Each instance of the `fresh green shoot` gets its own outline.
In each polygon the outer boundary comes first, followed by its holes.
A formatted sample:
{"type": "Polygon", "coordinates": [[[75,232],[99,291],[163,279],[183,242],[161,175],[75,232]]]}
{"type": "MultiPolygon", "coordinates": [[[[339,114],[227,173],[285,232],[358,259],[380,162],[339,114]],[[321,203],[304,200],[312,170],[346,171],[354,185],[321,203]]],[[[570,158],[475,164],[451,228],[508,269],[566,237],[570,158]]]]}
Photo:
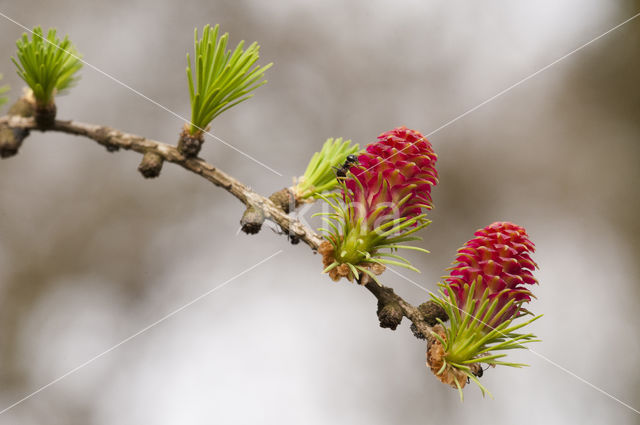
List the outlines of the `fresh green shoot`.
{"type": "Polygon", "coordinates": [[[358,144],[352,144],[351,140],[335,139],[329,138],[324,144],[320,152],[316,152],[312,157],[303,176],[300,177],[293,189],[294,192],[299,199],[317,198],[319,194],[326,193],[338,187],[338,180],[336,177],[336,171],[345,161],[348,155],[355,154],[359,149],[358,144]]]}
{"type": "Polygon", "coordinates": [[[198,32],[196,27],[195,34],[195,86],[190,56],[187,54],[188,65],[186,69],[191,103],[192,115],[189,131],[193,136],[200,131],[205,130],[212,120],[223,112],[253,96],[252,91],[266,83],[263,77],[266,70],[271,67],[272,63],[261,67],[253,65],[259,60],[259,46],[255,41],[244,50],[244,41],[240,42],[232,53],[227,47],[229,37],[228,32],[219,37],[219,24],[212,28],[207,24],[203,30],[202,38],[198,39],[198,32]]]}
{"type": "Polygon", "coordinates": [[[34,27],[31,41],[25,33],[17,42],[17,59],[11,58],[17,69],[18,74],[32,90],[37,103],[44,105],[52,105],[55,94],[61,94],[73,86],[79,78],[76,74],[82,66],[79,55],[66,35],[62,41],[56,36],[56,29],[49,29],[45,39],[41,27],[34,27]]]}

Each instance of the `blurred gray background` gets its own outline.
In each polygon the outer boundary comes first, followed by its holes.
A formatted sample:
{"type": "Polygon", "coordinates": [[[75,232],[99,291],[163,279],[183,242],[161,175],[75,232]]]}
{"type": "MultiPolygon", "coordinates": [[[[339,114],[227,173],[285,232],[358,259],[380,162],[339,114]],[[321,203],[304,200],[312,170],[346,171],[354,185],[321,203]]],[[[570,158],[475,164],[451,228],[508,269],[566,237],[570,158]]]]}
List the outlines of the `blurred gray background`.
{"type": "MultiPolygon", "coordinates": [[[[362,288],[322,276],[320,259],[304,246],[293,246],[267,228],[255,237],[237,233],[243,206],[225,192],[169,163],[158,180],[144,181],[135,169],[141,156],[128,152],[108,153],[92,141],[61,134],[32,134],[16,158],[0,161],[0,411],[152,323],[273,254],[283,252],[168,319],[0,415],[0,424],[176,424],[245,423],[366,424],[488,423],[501,424],[640,424],[638,415],[555,365],[559,365],[640,410],[639,272],[640,142],[640,17],[430,137],[439,158],[440,183],[434,190],[433,224],[421,234],[431,254],[410,256],[423,274],[401,273],[432,291],[458,248],[479,228],[499,219],[524,225],[537,246],[540,285],[530,309],[545,315],[532,329],[543,341],[511,358],[532,365],[525,369],[496,368],[481,378],[495,397],[483,399],[478,389],[470,385],[461,404],[457,392],[439,383],[425,367],[424,343],[412,337],[405,322],[395,333],[377,326],[374,298],[362,288]]],[[[367,145],[381,132],[403,124],[426,134],[640,11],[640,1],[576,0],[453,2],[419,1],[202,1],[4,1],[0,11],[26,26],[54,26],[71,37],[86,60],[179,114],[189,116],[185,53],[193,49],[193,27],[219,23],[234,45],[242,39],[261,43],[261,63],[275,62],[255,98],[223,114],[213,124],[213,133],[282,173],[282,178],[209,137],[201,155],[265,195],[288,185],[327,137],[346,137],[367,145]]],[[[85,66],[80,84],[58,102],[59,117],[101,124],[174,143],[183,123],[173,116],[85,66]]],[[[23,29],[0,17],[0,69],[16,98],[22,86],[9,59],[23,29]]],[[[428,298],[427,292],[400,277],[386,272],[383,281],[416,305],[428,298]]]]}

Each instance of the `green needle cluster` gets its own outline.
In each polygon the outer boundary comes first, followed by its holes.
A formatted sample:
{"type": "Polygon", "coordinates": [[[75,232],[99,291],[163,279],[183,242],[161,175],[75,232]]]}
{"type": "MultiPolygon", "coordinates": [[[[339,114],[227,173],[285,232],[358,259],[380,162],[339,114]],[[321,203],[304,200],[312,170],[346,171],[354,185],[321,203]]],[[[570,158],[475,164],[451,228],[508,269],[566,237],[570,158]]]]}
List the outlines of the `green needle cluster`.
{"type": "Polygon", "coordinates": [[[219,25],[212,28],[208,25],[203,28],[202,38],[198,39],[197,28],[195,32],[195,84],[189,54],[187,54],[187,75],[191,102],[192,116],[189,132],[193,135],[206,128],[215,117],[234,106],[252,97],[252,91],[266,83],[263,79],[264,73],[272,64],[261,67],[253,65],[259,60],[259,46],[255,41],[244,50],[244,41],[240,42],[233,52],[227,49],[229,36],[227,32],[219,38],[219,25]]]}
{"type": "Polygon", "coordinates": [[[76,50],[67,36],[61,41],[56,35],[56,29],[50,29],[45,37],[40,27],[34,27],[31,41],[25,33],[17,42],[17,59],[11,58],[17,69],[18,74],[32,90],[37,103],[44,105],[52,104],[54,96],[72,87],[78,80],[76,73],[83,67],[76,50]]]}
{"type": "Polygon", "coordinates": [[[332,190],[338,187],[338,181],[336,177],[336,168],[338,168],[344,163],[347,156],[351,154],[355,154],[359,149],[358,144],[352,144],[351,140],[346,140],[329,138],[324,144],[320,152],[316,152],[312,157],[303,175],[299,178],[297,183],[293,188],[296,195],[299,199],[307,199],[332,190]]]}

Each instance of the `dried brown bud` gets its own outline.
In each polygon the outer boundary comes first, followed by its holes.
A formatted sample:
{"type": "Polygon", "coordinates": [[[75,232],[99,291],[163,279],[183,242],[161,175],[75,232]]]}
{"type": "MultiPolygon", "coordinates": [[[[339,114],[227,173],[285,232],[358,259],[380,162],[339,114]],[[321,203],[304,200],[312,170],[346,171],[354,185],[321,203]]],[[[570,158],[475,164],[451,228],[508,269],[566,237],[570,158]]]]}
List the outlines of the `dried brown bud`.
{"type": "Polygon", "coordinates": [[[163,158],[155,152],[146,152],[143,157],[143,158],[138,167],[138,171],[146,178],[153,178],[158,177],[161,171],[163,163],[163,158]]]}
{"type": "Polygon", "coordinates": [[[424,321],[431,327],[435,326],[438,323],[437,318],[444,322],[449,319],[446,312],[441,306],[436,303],[432,301],[428,301],[424,303],[419,305],[418,309],[422,316],[424,321]]]}
{"type": "Polygon", "coordinates": [[[255,234],[259,232],[265,220],[265,216],[263,211],[260,207],[250,206],[245,210],[240,222],[242,231],[248,234],[255,234]]]}
{"type": "Polygon", "coordinates": [[[380,327],[395,330],[401,322],[403,318],[403,312],[399,304],[395,303],[389,303],[378,310],[377,314],[380,322],[380,327]]]}

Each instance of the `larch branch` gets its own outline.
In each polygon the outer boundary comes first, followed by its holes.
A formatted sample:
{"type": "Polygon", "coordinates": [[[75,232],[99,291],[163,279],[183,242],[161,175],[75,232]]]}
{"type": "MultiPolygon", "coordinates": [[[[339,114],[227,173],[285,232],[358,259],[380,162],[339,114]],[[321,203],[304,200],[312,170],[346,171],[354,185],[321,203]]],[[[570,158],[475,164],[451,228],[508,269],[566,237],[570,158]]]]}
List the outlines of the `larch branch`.
{"type": "MultiPolygon", "coordinates": [[[[187,158],[174,146],[137,135],[120,131],[110,127],[71,121],[57,120],[47,131],[54,131],[86,137],[104,146],[109,152],[121,149],[135,151],[144,156],[148,163],[141,172],[145,175],[153,165],[164,161],[176,164],[204,178],[227,191],[247,206],[261,210],[266,218],[274,222],[291,235],[306,243],[315,253],[322,242],[321,237],[308,227],[291,217],[271,200],[257,193],[230,175],[200,158],[187,158]]],[[[416,336],[424,337],[429,335],[435,318],[421,308],[413,306],[394,292],[391,288],[370,281],[365,286],[378,300],[378,315],[381,326],[393,329],[400,323],[402,317],[406,317],[412,322],[416,336]]],[[[0,116],[0,127],[25,137],[32,130],[44,131],[35,122],[34,118],[16,115],[0,116]]]]}

